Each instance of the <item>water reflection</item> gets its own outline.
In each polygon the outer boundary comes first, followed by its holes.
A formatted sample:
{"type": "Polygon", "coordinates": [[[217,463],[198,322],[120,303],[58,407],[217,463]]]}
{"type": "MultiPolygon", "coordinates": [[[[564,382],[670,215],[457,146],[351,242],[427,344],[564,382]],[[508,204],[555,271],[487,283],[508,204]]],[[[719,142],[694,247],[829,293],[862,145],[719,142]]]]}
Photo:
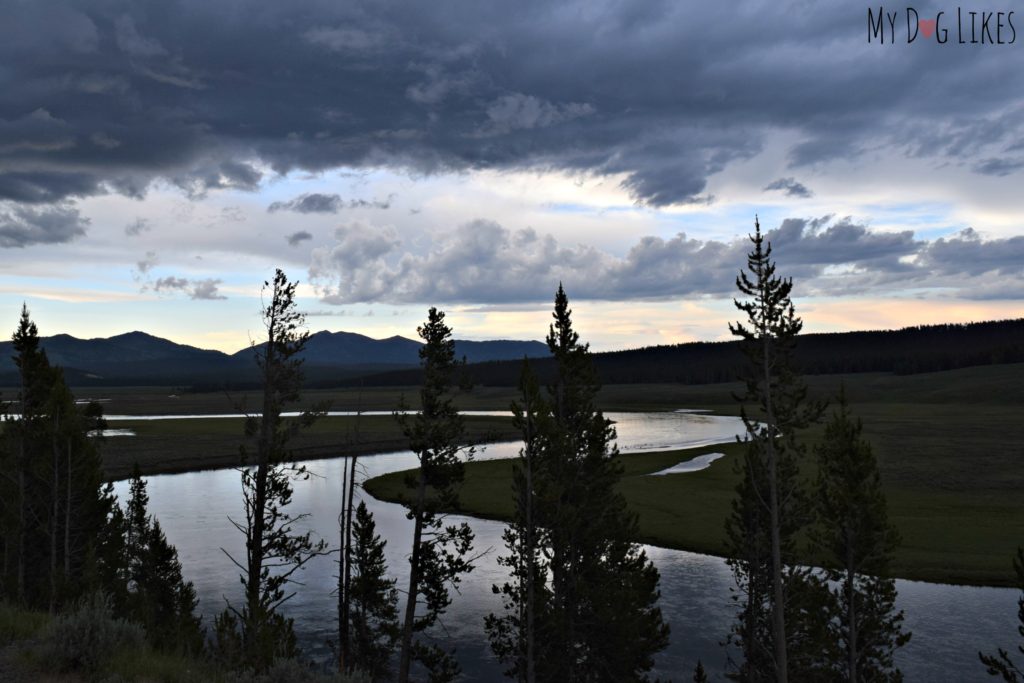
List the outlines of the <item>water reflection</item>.
{"type": "MultiPolygon", "coordinates": [[[[968,680],[981,677],[976,651],[1013,641],[1017,593],[1008,589],[968,588],[900,581],[899,607],[907,611],[907,626],[916,635],[898,658],[909,680],[968,680]]],[[[242,556],[243,540],[227,519],[242,516],[239,475],[231,469],[150,477],[149,486],[151,511],[158,517],[170,541],[177,546],[186,576],[195,583],[207,625],[223,607],[225,598],[240,599],[238,572],[221,550],[242,556]]],[[[726,652],[720,645],[732,620],[731,577],[723,559],[648,546],[647,551],[661,572],[662,609],[672,627],[672,645],[657,658],[657,675],[681,680],[689,676],[698,656],[715,678],[726,669],[726,652]]],[[[466,579],[443,622],[450,644],[456,645],[466,680],[498,680],[501,669],[488,650],[482,626],[484,616],[501,608],[490,586],[506,579],[494,558],[505,551],[501,541],[502,523],[469,519],[476,534],[475,551],[488,551],[466,579]]],[[[625,453],[728,442],[744,428],[738,418],[674,412],[608,414],[616,423],[620,450],[625,453]]],[[[300,579],[305,584],[284,608],[296,621],[296,627],[306,653],[327,657],[326,641],[335,636],[334,559],[323,557],[310,562],[300,579]]],[[[308,468],[318,475],[296,485],[292,512],[310,512],[306,527],[337,547],[337,518],[340,508],[340,483],[348,458],[311,461],[308,468]]],[[[407,580],[407,556],[411,542],[411,529],[403,508],[363,496],[387,542],[388,567],[403,588],[407,580]]],[[[359,458],[360,475],[366,478],[415,466],[415,456],[407,452],[359,458]]],[[[514,457],[519,444],[497,444],[478,453],[478,459],[514,457]]],[[[115,486],[122,500],[127,494],[127,482],[115,486]]]]}

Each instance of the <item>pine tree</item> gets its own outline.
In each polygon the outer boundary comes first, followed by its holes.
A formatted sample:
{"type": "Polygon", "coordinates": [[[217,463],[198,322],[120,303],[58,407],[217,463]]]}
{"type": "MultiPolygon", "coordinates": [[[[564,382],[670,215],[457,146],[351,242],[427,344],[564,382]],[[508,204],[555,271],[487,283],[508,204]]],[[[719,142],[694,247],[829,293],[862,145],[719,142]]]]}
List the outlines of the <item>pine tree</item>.
{"type": "MultiPolygon", "coordinates": [[[[979,657],[989,675],[1001,677],[1005,683],[1024,683],[1024,670],[1015,664],[1006,650],[998,647],[996,655],[987,655],[979,652],[979,657]]],[[[1019,624],[1017,629],[1022,642],[1017,648],[1020,654],[1024,655],[1024,547],[1018,547],[1013,564],[1021,594],[1018,600],[1018,614],[1019,624]]]]}
{"type": "Polygon", "coordinates": [[[96,555],[96,541],[105,522],[109,501],[102,494],[102,469],[95,432],[102,427],[102,412],[98,405],[78,406],[59,368],[51,367],[27,308],[23,308],[18,328],[13,336],[14,360],[20,375],[19,395],[20,419],[4,420],[1,453],[4,477],[0,482],[0,528],[4,533],[1,591],[27,606],[54,611],[90,590],[87,579],[95,573],[90,565],[96,555]]]}
{"type": "Polygon", "coordinates": [[[705,670],[700,660],[698,660],[694,673],[693,679],[694,683],[708,683],[709,680],[705,670]]]}
{"type": "Polygon", "coordinates": [[[524,403],[517,411],[517,419],[524,432],[525,444],[516,479],[517,517],[505,537],[510,553],[502,562],[512,571],[513,582],[495,591],[503,594],[506,615],[488,619],[492,649],[510,665],[509,675],[526,680],[610,681],[643,679],[653,665],[653,656],[668,644],[668,629],[657,606],[659,573],[639,546],[631,541],[637,534],[637,520],[616,488],[622,473],[610,421],[595,407],[599,385],[586,344],[581,344],[572,324],[568,298],[560,284],[547,342],[556,362],[557,378],[542,399],[527,372],[522,383],[524,403]]]}
{"type": "Polygon", "coordinates": [[[137,565],[141,562],[144,554],[144,546],[149,525],[148,510],[149,499],[146,483],[142,477],[140,467],[135,462],[129,484],[129,496],[124,513],[125,527],[125,543],[129,559],[128,564],[129,576],[134,577],[142,572],[137,565]]]}
{"type": "MultiPolygon", "coordinates": [[[[322,414],[321,410],[304,412],[297,420],[285,421],[282,416],[285,406],[298,402],[303,378],[301,354],[309,337],[308,331],[299,332],[305,317],[297,310],[295,298],[297,283],[290,282],[279,268],[272,282],[264,282],[264,292],[269,289],[271,299],[263,308],[263,322],[267,335],[266,343],[256,348],[256,360],[262,376],[263,396],[261,414],[246,418],[246,436],[256,438],[255,463],[241,470],[245,520],[232,523],[245,535],[246,555],[244,564],[232,559],[242,571],[241,578],[244,589],[244,605],[239,609],[231,605],[216,619],[215,632],[218,646],[226,656],[240,656],[246,666],[262,671],[270,667],[276,659],[293,657],[297,652],[292,620],[285,617],[277,610],[295,594],[285,591],[294,574],[325,549],[325,541],[312,541],[310,533],[297,533],[293,526],[307,515],[294,515],[286,510],[292,499],[292,480],[309,477],[305,467],[289,463],[288,441],[300,429],[308,426],[322,414]]],[[[243,461],[248,452],[242,447],[243,461]]]]}
{"type": "Polygon", "coordinates": [[[356,509],[352,529],[352,577],[350,582],[352,649],[350,670],[362,671],[374,681],[391,681],[390,659],[400,634],[398,622],[398,597],[394,579],[388,578],[384,550],[386,542],[377,534],[373,516],[361,501],[356,509]]]}
{"type": "Polygon", "coordinates": [[[797,432],[820,414],[820,406],[805,404],[806,390],[795,370],[792,356],[796,338],[802,327],[791,300],[792,281],[777,276],[770,249],[755,219],[755,233],[750,237],[753,247],[747,258],[747,270],[737,277],[737,288],[750,299],[734,303],[747,317],[747,323],[730,324],[730,332],[739,337],[750,365],[744,377],[746,386],[741,413],[746,429],[746,450],[739,465],[741,477],[727,529],[731,550],[729,562],[737,584],[736,598],[742,606],[729,640],[741,649],[743,660],[733,677],[746,681],[774,681],[786,683],[791,674],[814,666],[813,659],[822,624],[786,622],[788,617],[808,617],[814,613],[814,600],[801,600],[799,593],[816,592],[814,577],[795,567],[795,535],[810,520],[807,500],[797,475],[804,449],[796,439],[797,432]],[[750,416],[746,405],[752,404],[756,413],[750,416]]]}
{"type": "Polygon", "coordinates": [[[828,568],[827,577],[836,586],[832,591],[833,618],[830,627],[830,639],[837,653],[831,667],[839,679],[853,683],[860,681],[899,681],[903,678],[893,661],[895,651],[909,641],[910,635],[902,630],[903,613],[895,610],[896,589],[894,580],[888,576],[893,554],[899,543],[898,533],[888,520],[887,507],[876,460],[870,445],[862,436],[862,423],[851,418],[845,396],[841,395],[838,408],[826,426],[823,440],[816,448],[818,467],[816,498],[819,525],[811,535],[813,546],[828,568]]]}
{"type": "Polygon", "coordinates": [[[41,349],[37,326],[31,319],[27,306],[23,305],[18,327],[12,337],[13,359],[18,370],[20,383],[17,401],[19,408],[18,419],[4,421],[5,451],[12,466],[2,468],[9,478],[1,499],[4,503],[4,527],[6,535],[4,566],[5,591],[21,604],[36,604],[30,569],[36,562],[33,550],[37,545],[33,532],[40,515],[33,503],[39,500],[34,490],[38,485],[38,446],[43,436],[44,405],[52,383],[52,373],[45,351],[41,349]]]}
{"type": "Polygon", "coordinates": [[[503,533],[503,539],[510,554],[497,558],[498,565],[508,568],[511,580],[500,586],[493,586],[494,592],[502,596],[505,613],[500,616],[491,614],[486,617],[485,628],[493,651],[499,660],[507,664],[506,675],[517,680],[532,683],[538,680],[538,670],[543,674],[552,665],[537,661],[545,650],[541,645],[548,634],[546,626],[550,612],[550,588],[546,585],[548,565],[544,552],[546,533],[538,524],[535,497],[535,480],[543,434],[550,431],[550,426],[542,426],[543,422],[550,419],[550,406],[545,400],[528,361],[524,359],[520,380],[521,402],[512,402],[513,424],[521,431],[524,445],[519,452],[519,459],[513,469],[513,494],[516,515],[503,533]]]}
{"type": "Polygon", "coordinates": [[[123,509],[118,505],[112,482],[108,482],[101,490],[101,505],[104,512],[104,522],[96,536],[94,547],[87,562],[87,573],[84,579],[86,591],[92,593],[101,592],[108,596],[115,614],[122,615],[129,615],[129,584],[131,580],[130,562],[127,542],[128,532],[128,525],[123,509]]]}
{"type": "Polygon", "coordinates": [[[413,544],[410,558],[409,583],[401,637],[399,683],[408,683],[413,660],[417,660],[427,669],[432,683],[454,679],[460,671],[453,652],[447,652],[437,645],[428,645],[414,637],[435,624],[451,602],[449,586],[457,587],[462,574],[472,570],[473,566],[467,555],[472,548],[473,532],[467,523],[445,526],[441,510],[458,508],[457,487],[463,479],[463,466],[460,455],[465,437],[463,421],[452,402],[453,378],[457,368],[451,331],[444,321],[444,313],[431,307],[426,323],[417,330],[424,343],[419,352],[424,378],[420,394],[421,410],[413,416],[400,409],[396,416],[410,445],[419,462],[419,469],[405,481],[412,494],[408,516],[413,523],[413,544]],[[424,609],[418,616],[416,611],[421,604],[424,609]]]}
{"type": "Polygon", "coordinates": [[[130,484],[130,493],[125,514],[126,564],[128,568],[128,581],[127,616],[143,626],[152,645],[166,651],[197,653],[202,649],[204,637],[199,618],[195,614],[198,602],[193,584],[184,580],[176,549],[167,540],[157,520],[148,514],[148,496],[145,483],[136,464],[130,484]]]}
{"type": "MultiPolygon", "coordinates": [[[[338,599],[339,643],[337,649],[339,669],[342,672],[351,671],[351,646],[352,642],[351,625],[352,590],[351,586],[354,502],[358,454],[353,454],[349,459],[349,471],[343,471],[341,498],[342,506],[339,517],[340,545],[339,549],[338,599]]],[[[354,441],[358,444],[361,409],[356,413],[354,441]]]]}

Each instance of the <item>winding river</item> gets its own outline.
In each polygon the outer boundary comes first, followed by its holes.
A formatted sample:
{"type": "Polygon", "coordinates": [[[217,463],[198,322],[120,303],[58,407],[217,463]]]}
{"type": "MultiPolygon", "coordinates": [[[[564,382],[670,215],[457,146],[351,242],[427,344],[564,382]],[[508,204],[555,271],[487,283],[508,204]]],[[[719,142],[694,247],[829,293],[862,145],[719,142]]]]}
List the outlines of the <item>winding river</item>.
{"type": "MultiPolygon", "coordinates": [[[[1017,590],[955,586],[898,580],[898,606],[906,612],[906,625],[914,636],[897,657],[907,681],[989,681],[975,653],[1015,644],[1017,590]]],[[[230,469],[149,477],[150,511],[158,518],[169,539],[177,547],[185,575],[196,585],[205,624],[224,607],[224,599],[240,599],[238,572],[224,552],[242,558],[244,540],[228,519],[242,516],[239,473],[230,469]]],[[[715,679],[728,668],[727,652],[721,645],[733,617],[731,574],[721,558],[648,546],[646,551],[661,571],[661,607],[672,628],[671,645],[656,658],[656,676],[688,681],[698,656],[715,679]]],[[[443,621],[443,640],[456,648],[466,681],[501,680],[501,668],[488,651],[482,625],[484,616],[501,608],[490,586],[505,579],[495,560],[503,552],[501,523],[469,518],[476,535],[475,551],[487,551],[467,577],[443,621]]],[[[608,413],[615,422],[622,453],[701,446],[730,441],[743,428],[739,419],[684,411],[660,413],[608,413]]],[[[327,658],[327,642],[336,632],[334,557],[320,557],[309,563],[299,579],[303,584],[284,609],[294,619],[302,647],[310,656],[327,658]]],[[[306,463],[315,476],[296,484],[291,512],[308,513],[307,528],[336,547],[341,478],[349,459],[335,458],[306,463]]],[[[402,507],[363,496],[387,545],[388,564],[401,589],[407,582],[407,555],[411,542],[411,528],[402,507]]],[[[414,467],[416,458],[409,452],[360,457],[361,478],[414,467]]],[[[519,444],[496,444],[477,454],[478,459],[515,457],[519,444]]],[[[127,482],[119,482],[115,489],[123,501],[127,494],[127,482]]]]}

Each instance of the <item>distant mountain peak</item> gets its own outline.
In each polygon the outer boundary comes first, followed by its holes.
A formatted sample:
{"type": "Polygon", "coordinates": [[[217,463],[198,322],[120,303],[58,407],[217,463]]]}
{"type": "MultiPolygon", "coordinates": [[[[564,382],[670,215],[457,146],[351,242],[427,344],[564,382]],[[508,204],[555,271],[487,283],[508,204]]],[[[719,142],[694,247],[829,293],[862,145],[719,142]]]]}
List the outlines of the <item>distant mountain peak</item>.
{"type": "MultiPolygon", "coordinates": [[[[138,330],[134,330],[105,338],[80,339],[64,333],[41,338],[41,344],[52,362],[83,377],[101,376],[114,383],[126,381],[130,378],[140,380],[174,378],[175,383],[202,383],[226,376],[248,376],[256,371],[252,355],[264,345],[249,346],[231,354],[184,345],[138,330]]],[[[310,335],[304,353],[305,365],[320,370],[354,372],[356,368],[375,367],[377,372],[391,368],[411,368],[418,365],[421,342],[397,335],[380,340],[354,332],[321,330],[310,335]]],[[[526,355],[534,357],[546,354],[546,347],[539,342],[527,341],[464,342],[455,340],[457,357],[466,356],[470,362],[519,359],[526,355]]],[[[11,342],[1,342],[0,347],[0,373],[13,373],[15,369],[12,359],[11,342]]]]}

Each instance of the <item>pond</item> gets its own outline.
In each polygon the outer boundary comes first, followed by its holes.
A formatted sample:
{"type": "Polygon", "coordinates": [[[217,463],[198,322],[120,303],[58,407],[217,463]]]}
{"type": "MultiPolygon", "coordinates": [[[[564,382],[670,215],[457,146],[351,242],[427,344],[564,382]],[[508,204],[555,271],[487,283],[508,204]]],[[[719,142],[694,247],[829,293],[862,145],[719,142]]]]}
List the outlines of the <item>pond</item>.
{"type": "MultiPolygon", "coordinates": [[[[912,640],[897,656],[907,681],[987,680],[976,653],[1015,643],[1017,590],[969,587],[898,581],[898,606],[906,612],[906,627],[914,633],[912,640]]],[[[176,544],[186,578],[194,582],[207,626],[228,600],[240,600],[238,571],[224,552],[242,558],[243,540],[228,518],[241,518],[240,474],[231,469],[149,477],[150,510],[160,521],[171,543],[176,544]]],[[[735,610],[729,591],[733,584],[729,569],[721,558],[648,546],[646,550],[661,572],[661,608],[672,628],[671,645],[657,657],[655,675],[688,681],[698,656],[715,679],[727,669],[727,653],[722,646],[735,610]]],[[[467,577],[443,621],[446,643],[457,648],[466,681],[500,680],[501,666],[491,657],[483,631],[483,618],[501,607],[490,586],[506,579],[495,558],[505,552],[501,539],[503,523],[456,517],[469,520],[476,534],[475,552],[487,551],[467,577]]],[[[656,413],[608,413],[615,422],[622,453],[702,446],[730,441],[744,429],[739,419],[683,411],[656,413]]],[[[299,578],[303,584],[284,609],[294,619],[301,644],[307,655],[325,659],[329,656],[328,640],[336,637],[335,564],[333,556],[313,560],[299,578]]],[[[307,462],[313,478],[296,484],[291,511],[311,515],[306,521],[313,533],[337,547],[342,473],[347,469],[348,457],[307,462]]],[[[413,534],[403,508],[362,495],[387,541],[388,567],[402,589],[407,583],[407,560],[413,534]]],[[[360,478],[415,467],[413,454],[406,452],[360,457],[360,478]]],[[[519,444],[494,444],[477,454],[478,459],[515,457],[519,444]]],[[[127,494],[127,481],[114,487],[123,501],[127,494]]]]}

